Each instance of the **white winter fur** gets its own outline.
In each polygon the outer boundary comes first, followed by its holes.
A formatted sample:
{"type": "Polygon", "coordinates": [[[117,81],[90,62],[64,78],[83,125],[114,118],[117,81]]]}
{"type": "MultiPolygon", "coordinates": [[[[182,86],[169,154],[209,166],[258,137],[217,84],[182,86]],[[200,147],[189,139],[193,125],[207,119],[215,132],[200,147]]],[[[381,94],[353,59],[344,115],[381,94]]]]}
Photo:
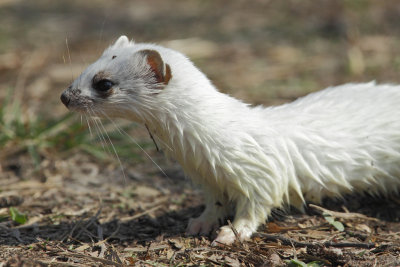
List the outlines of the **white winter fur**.
{"type": "MultiPolygon", "coordinates": [[[[73,84],[73,88],[80,88],[84,97],[95,98],[89,83],[95,73],[106,70],[119,79],[120,85],[108,99],[91,103],[89,107],[98,114],[118,116],[146,124],[169,156],[175,158],[182,166],[186,174],[196,183],[203,187],[206,198],[206,209],[200,217],[189,222],[188,232],[194,234],[206,234],[219,226],[219,221],[229,214],[234,214],[233,224],[242,239],[249,238],[259,225],[265,222],[272,208],[281,206],[286,203],[301,207],[304,200],[319,202],[324,196],[337,196],[350,192],[368,192],[372,194],[385,194],[398,193],[400,185],[400,86],[386,85],[377,85],[373,82],[364,84],[348,84],[323,90],[306,96],[291,103],[275,107],[252,107],[228,95],[218,92],[206,77],[186,58],[176,51],[149,44],[135,44],[122,36],[116,43],[105,51],[101,58],[87,69],[73,84]],[[152,49],[158,51],[164,62],[171,67],[172,78],[167,85],[158,87],[158,95],[149,89],[149,69],[137,52],[145,49],[152,49]],[[113,55],[117,56],[114,61],[110,60],[113,55]]],[[[230,228],[224,225],[217,238],[217,242],[232,243],[235,237],[230,228]]]]}

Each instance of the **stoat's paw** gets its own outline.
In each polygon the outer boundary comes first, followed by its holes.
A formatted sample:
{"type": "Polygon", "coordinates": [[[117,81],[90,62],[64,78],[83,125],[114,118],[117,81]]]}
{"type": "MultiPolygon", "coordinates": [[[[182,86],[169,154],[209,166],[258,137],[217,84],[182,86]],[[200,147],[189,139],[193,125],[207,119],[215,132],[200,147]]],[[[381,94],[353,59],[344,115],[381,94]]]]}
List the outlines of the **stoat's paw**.
{"type": "MultiPolygon", "coordinates": [[[[211,245],[214,246],[218,246],[222,244],[229,245],[233,244],[236,239],[236,236],[230,227],[231,226],[225,226],[221,227],[217,237],[212,243],[211,245]]],[[[243,228],[236,229],[236,230],[238,234],[238,238],[242,241],[249,240],[253,232],[252,230],[247,227],[241,227],[243,228]]]]}
{"type": "Polygon", "coordinates": [[[209,235],[211,232],[216,230],[219,226],[218,219],[217,221],[209,218],[205,218],[204,216],[201,216],[197,218],[191,218],[189,221],[188,228],[187,226],[186,233],[189,235],[209,235]]]}

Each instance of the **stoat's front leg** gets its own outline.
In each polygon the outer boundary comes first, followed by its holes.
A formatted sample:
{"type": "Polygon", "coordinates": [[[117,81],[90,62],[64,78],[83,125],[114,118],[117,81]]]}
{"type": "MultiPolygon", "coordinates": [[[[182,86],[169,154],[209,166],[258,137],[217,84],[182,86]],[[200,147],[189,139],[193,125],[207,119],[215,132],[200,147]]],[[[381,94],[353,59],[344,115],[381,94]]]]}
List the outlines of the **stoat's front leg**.
{"type": "Polygon", "coordinates": [[[258,202],[254,201],[244,196],[238,198],[236,205],[236,210],[234,219],[232,223],[232,227],[237,231],[238,236],[236,236],[232,229],[229,225],[222,226],[219,231],[217,238],[211,243],[214,246],[221,244],[225,244],[229,245],[234,242],[237,237],[242,241],[250,239],[251,235],[255,232],[260,224],[264,223],[270,211],[268,203],[258,202]]]}
{"type": "Polygon", "coordinates": [[[224,222],[226,218],[230,213],[231,207],[227,201],[215,199],[217,197],[207,196],[206,203],[206,207],[202,214],[199,217],[190,219],[186,232],[187,234],[192,235],[208,235],[218,229],[224,222]]]}

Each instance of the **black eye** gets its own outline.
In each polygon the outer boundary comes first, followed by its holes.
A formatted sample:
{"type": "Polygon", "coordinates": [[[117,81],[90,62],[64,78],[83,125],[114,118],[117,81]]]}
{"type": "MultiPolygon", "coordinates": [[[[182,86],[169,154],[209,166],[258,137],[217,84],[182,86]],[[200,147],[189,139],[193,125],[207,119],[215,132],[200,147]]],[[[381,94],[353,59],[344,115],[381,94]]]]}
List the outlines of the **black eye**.
{"type": "Polygon", "coordinates": [[[98,91],[105,92],[111,89],[114,85],[115,84],[111,81],[106,79],[101,79],[103,80],[98,81],[93,84],[93,88],[98,91]]]}

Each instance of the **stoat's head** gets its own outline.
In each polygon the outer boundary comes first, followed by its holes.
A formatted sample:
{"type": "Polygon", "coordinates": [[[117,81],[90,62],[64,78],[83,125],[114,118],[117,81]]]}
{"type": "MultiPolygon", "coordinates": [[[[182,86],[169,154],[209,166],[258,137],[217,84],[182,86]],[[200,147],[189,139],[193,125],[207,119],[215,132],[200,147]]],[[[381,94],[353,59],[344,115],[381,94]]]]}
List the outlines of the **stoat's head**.
{"type": "Polygon", "coordinates": [[[154,100],[168,85],[172,77],[171,69],[169,65],[165,63],[160,53],[159,47],[152,45],[135,44],[129,41],[126,36],[121,36],[114,44],[104,51],[103,55],[94,63],[87,68],[61,95],[61,100],[67,108],[76,111],[90,115],[103,116],[118,117],[132,116],[138,120],[142,119],[143,108],[150,105],[155,102],[154,100]]]}

